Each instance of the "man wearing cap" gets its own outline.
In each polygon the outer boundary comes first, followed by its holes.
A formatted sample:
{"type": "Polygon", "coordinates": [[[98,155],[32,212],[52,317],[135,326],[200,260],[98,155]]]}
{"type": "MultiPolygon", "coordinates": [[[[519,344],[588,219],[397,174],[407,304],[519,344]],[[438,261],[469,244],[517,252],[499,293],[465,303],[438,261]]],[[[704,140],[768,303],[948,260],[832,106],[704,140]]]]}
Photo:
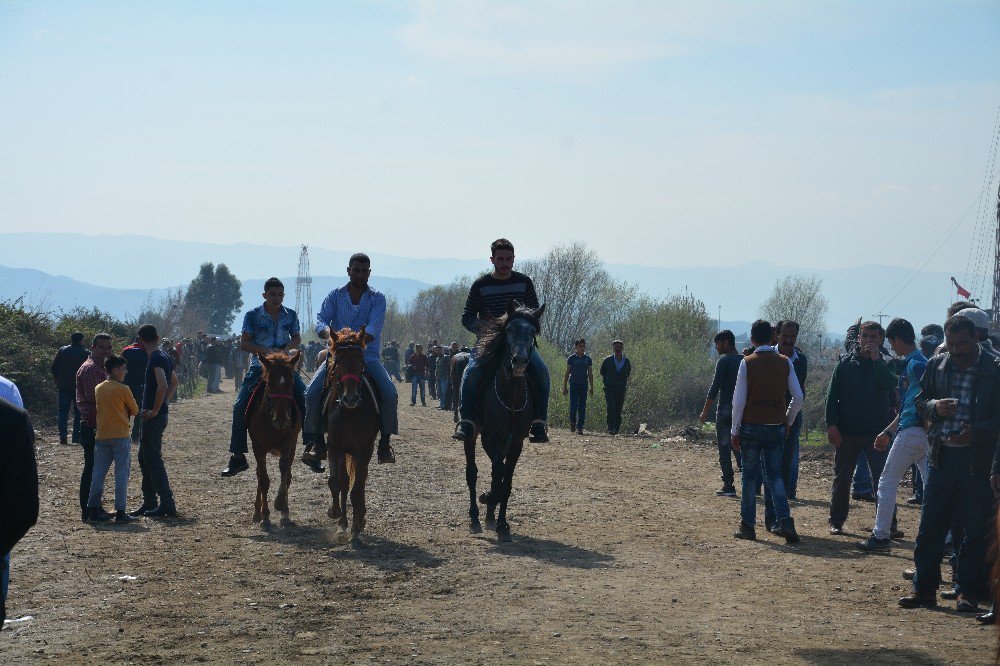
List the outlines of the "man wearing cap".
{"type": "Polygon", "coordinates": [[[989,315],[979,308],[966,308],[955,313],[959,316],[964,316],[972,321],[976,329],[977,337],[980,347],[989,355],[996,357],[1000,357],[1000,352],[994,348],[992,342],[989,337],[989,329],[991,322],[989,315]]]}
{"type": "Polygon", "coordinates": [[[629,359],[623,354],[624,346],[623,340],[615,340],[612,344],[613,353],[604,359],[601,365],[600,372],[602,377],[607,408],[607,422],[609,434],[615,435],[619,432],[621,425],[624,400],[631,371],[631,364],[629,359]]]}

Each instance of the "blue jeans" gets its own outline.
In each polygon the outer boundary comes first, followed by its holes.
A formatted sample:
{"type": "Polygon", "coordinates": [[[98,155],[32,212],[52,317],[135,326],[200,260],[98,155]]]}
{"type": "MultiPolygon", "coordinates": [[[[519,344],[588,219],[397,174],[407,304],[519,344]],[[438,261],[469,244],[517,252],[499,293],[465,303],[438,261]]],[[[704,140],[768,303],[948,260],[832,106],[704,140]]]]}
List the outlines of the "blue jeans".
{"type": "Polygon", "coordinates": [[[569,417],[571,430],[583,430],[586,416],[586,406],[588,394],[588,386],[585,382],[580,384],[570,384],[568,388],[569,390],[569,417]]]}
{"type": "MultiPolygon", "coordinates": [[[[398,434],[398,394],[395,384],[382,364],[375,360],[365,359],[365,370],[376,384],[381,396],[380,411],[382,437],[398,434]]],[[[323,363],[317,370],[305,393],[306,410],[303,431],[304,441],[313,441],[324,432],[321,400],[327,373],[327,364],[323,363]]]]}
{"type": "Polygon", "coordinates": [[[448,400],[448,387],[449,381],[447,377],[443,378],[439,377],[438,382],[439,405],[441,409],[446,409],[448,405],[447,398],[448,400]]]}
{"type": "Polygon", "coordinates": [[[852,494],[874,494],[875,490],[873,484],[868,460],[865,451],[861,450],[856,466],[853,481],[852,494]]]}
{"type": "Polygon", "coordinates": [[[734,486],[735,477],[731,458],[735,457],[737,466],[742,466],[742,455],[740,451],[733,451],[731,435],[732,419],[731,411],[723,413],[717,413],[716,422],[716,428],[721,476],[724,486],[734,486]]]}
{"type": "Polygon", "coordinates": [[[142,476],[143,506],[154,506],[158,504],[165,509],[175,510],[175,503],[162,456],[162,442],[163,434],[167,425],[167,415],[162,413],[154,417],[144,421],[140,445],[137,458],[142,476]]]}
{"type": "Polygon", "coordinates": [[[66,391],[60,390],[58,393],[58,430],[60,438],[68,438],[68,424],[70,408],[72,408],[73,415],[72,438],[73,443],[79,443],[80,415],[75,403],[75,391],[66,391]]]}
{"type": "Polygon", "coordinates": [[[912,587],[918,594],[935,595],[941,579],[941,561],[944,551],[945,539],[954,518],[965,527],[964,538],[956,546],[958,561],[956,586],[959,593],[980,601],[988,598],[988,577],[987,554],[995,508],[995,502],[988,475],[974,476],[970,474],[971,460],[971,448],[940,448],[936,466],[928,466],[921,516],[914,552],[916,571],[912,587]]]}
{"type": "MultiPolygon", "coordinates": [[[[797,481],[797,470],[799,447],[798,439],[802,424],[802,417],[801,412],[792,425],[782,447],[781,470],[782,478],[786,491],[786,498],[794,497],[792,478],[794,472],[797,481]]],[[[765,518],[765,526],[775,526],[775,513],[770,491],[765,487],[764,492],[765,518]]]]}
{"type": "Polygon", "coordinates": [[[922,503],[923,495],[923,477],[918,466],[915,464],[911,466],[911,474],[914,498],[915,497],[918,503],[922,503]]]}
{"type": "Polygon", "coordinates": [[[106,477],[113,461],[114,465],[115,493],[115,511],[126,511],[127,490],[130,468],[131,439],[127,438],[96,440],[94,454],[94,466],[88,504],[88,508],[100,508],[106,477]]]}
{"type": "MultiPolygon", "coordinates": [[[[527,372],[533,383],[533,387],[537,389],[533,407],[535,420],[547,421],[550,390],[550,379],[548,369],[537,350],[533,348],[529,357],[527,372]]],[[[487,368],[478,362],[475,355],[471,355],[462,378],[460,398],[460,415],[463,420],[474,421],[476,416],[476,403],[480,384],[487,368]]]]}
{"type": "Polygon", "coordinates": [[[425,389],[426,375],[414,373],[412,377],[411,388],[411,405],[416,403],[417,391],[419,385],[420,400],[422,404],[426,404],[425,395],[425,389]]]}
{"type": "MultiPolygon", "coordinates": [[[[254,389],[262,378],[262,368],[258,365],[254,365],[247,371],[237,394],[233,409],[230,450],[231,454],[245,454],[248,450],[248,435],[245,423],[245,415],[248,402],[254,389]]],[[[293,394],[300,414],[305,414],[305,397],[306,387],[299,374],[295,372],[293,394]]]]}
{"type": "Polygon", "coordinates": [[[781,473],[781,458],[784,446],[785,434],[785,425],[749,425],[745,424],[740,426],[740,442],[742,454],[742,476],[741,519],[744,524],[754,527],[756,519],[756,490],[759,476],[763,476],[765,492],[770,493],[775,511],[775,523],[779,524],[790,519],[790,512],[781,473]]]}

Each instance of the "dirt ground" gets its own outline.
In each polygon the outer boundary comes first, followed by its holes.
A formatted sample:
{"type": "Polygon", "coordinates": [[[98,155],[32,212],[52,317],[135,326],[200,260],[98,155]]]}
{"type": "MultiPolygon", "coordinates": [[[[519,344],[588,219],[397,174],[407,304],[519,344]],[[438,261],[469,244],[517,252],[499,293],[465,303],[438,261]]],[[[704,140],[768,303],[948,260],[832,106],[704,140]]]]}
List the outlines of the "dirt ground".
{"type": "MultiPolygon", "coordinates": [[[[908,590],[900,571],[911,564],[912,540],[903,540],[889,555],[866,556],[853,547],[872,525],[874,505],[854,503],[843,538],[825,533],[830,463],[805,463],[793,513],[804,542],[792,547],[758,527],[759,543],[739,542],[730,536],[738,521],[738,501],[713,496],[719,486],[717,455],[707,443],[670,442],[651,449],[655,440],[555,433],[550,445],[529,444],[517,470],[510,512],[514,542],[500,545],[492,532],[473,536],[468,531],[464,462],[447,413],[403,403],[396,465],[374,466],[370,480],[368,529],[359,548],[341,544],[326,511],[330,501],[325,478],[296,462],[290,498],[293,526],[263,529],[250,523],[255,487],[253,470],[227,480],[217,474],[226,463],[232,393],[185,401],[173,406],[163,450],[182,517],[174,520],[145,519],[130,527],[81,524],[76,489],[83,456],[46,431],[38,446],[41,498],[41,520],[14,551],[8,614],[15,619],[0,635],[0,662],[186,662],[595,663],[648,662],[852,664],[988,663],[995,634],[945,606],[936,611],[897,609],[896,599],[908,590]]],[[[899,524],[909,538],[916,532],[918,509],[902,506],[899,524]]],[[[130,509],[138,504],[139,474],[133,451],[130,509]]]]}

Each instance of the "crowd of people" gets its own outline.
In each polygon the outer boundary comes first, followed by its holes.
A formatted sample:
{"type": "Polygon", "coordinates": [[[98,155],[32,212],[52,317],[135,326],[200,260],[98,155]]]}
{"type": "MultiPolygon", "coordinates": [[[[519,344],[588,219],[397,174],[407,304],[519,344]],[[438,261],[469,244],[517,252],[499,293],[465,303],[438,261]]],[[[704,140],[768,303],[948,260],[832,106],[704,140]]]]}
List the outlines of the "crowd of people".
{"type": "MultiPolygon", "coordinates": [[[[949,553],[952,587],[939,593],[941,598],[955,599],[958,612],[976,613],[980,622],[995,623],[995,613],[980,606],[990,599],[993,527],[1000,488],[1000,357],[989,334],[990,316],[971,302],[959,301],[947,309],[945,325],[931,324],[922,328],[919,339],[911,322],[897,317],[885,329],[875,321],[859,321],[850,329],[826,393],[827,438],[834,450],[828,524],[830,535],[843,535],[850,508],[851,488],[861,466],[868,472],[875,490],[875,514],[870,536],[855,545],[864,552],[886,552],[905,534],[897,526],[896,507],[898,488],[910,469],[915,493],[908,502],[922,505],[913,554],[914,567],[903,572],[912,582],[912,593],[899,599],[901,608],[936,607],[943,555],[949,553]]],[[[752,324],[749,348],[737,352],[734,333],[723,329],[713,338],[718,356],[714,377],[700,417],[703,423],[711,419],[714,406],[722,487],[715,495],[737,497],[733,459],[741,476],[740,521],[735,538],[756,540],[756,499],[763,485],[766,529],[794,544],[800,541],[789,506],[797,497],[798,459],[808,360],[796,345],[800,325],[795,321],[768,322],[760,319],[752,324]]]]}

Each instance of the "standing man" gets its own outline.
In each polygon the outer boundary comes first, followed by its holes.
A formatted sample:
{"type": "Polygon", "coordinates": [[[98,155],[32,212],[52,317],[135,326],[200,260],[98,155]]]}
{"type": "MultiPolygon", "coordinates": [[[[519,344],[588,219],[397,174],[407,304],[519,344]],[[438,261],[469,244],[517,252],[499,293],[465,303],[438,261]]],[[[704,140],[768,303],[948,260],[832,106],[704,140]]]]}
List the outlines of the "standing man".
{"type": "Polygon", "coordinates": [[[6,601],[9,584],[11,549],[37,521],[39,506],[37,470],[34,447],[34,430],[24,409],[17,387],[7,379],[0,376],[0,629],[6,617],[6,601]]]}
{"type": "Polygon", "coordinates": [[[426,406],[425,389],[425,382],[427,378],[427,372],[430,364],[428,356],[423,353],[423,345],[416,344],[414,354],[407,359],[408,365],[412,371],[411,400],[411,406],[415,405],[417,396],[418,385],[419,387],[420,398],[422,406],[426,406]]]}
{"type": "Polygon", "coordinates": [[[402,378],[400,374],[400,356],[398,344],[394,339],[386,346],[382,352],[383,364],[389,374],[398,382],[402,382],[402,378]]]}
{"type": "MultiPolygon", "coordinates": [[[[509,240],[501,238],[492,243],[490,260],[494,270],[478,279],[471,285],[462,316],[462,325],[479,338],[482,332],[482,325],[505,314],[509,301],[516,301],[527,307],[537,309],[539,305],[534,285],[530,277],[513,269],[515,256],[513,244],[509,240]]],[[[535,418],[530,427],[529,442],[548,442],[547,420],[550,380],[548,370],[537,349],[533,348],[530,354],[526,371],[535,389],[533,410],[535,418]]],[[[477,362],[478,353],[474,349],[464,372],[461,386],[460,413],[461,420],[452,438],[463,441],[475,437],[476,402],[478,397],[478,388],[487,369],[477,362]]]]}
{"type": "MultiPolygon", "coordinates": [[[[240,384],[233,408],[229,464],[220,474],[225,477],[233,476],[247,469],[248,436],[245,421],[245,413],[252,393],[262,378],[262,369],[258,354],[265,355],[278,351],[295,350],[301,342],[300,325],[296,312],[283,306],[284,285],[277,277],[271,277],[264,283],[263,304],[245,313],[241,333],[240,346],[236,354],[250,353],[250,365],[240,384]]],[[[293,394],[300,414],[305,414],[305,386],[297,371],[294,375],[294,387],[293,394]]],[[[308,465],[318,472],[322,472],[322,465],[308,465]]]]}
{"type": "Polygon", "coordinates": [[[439,410],[445,410],[450,409],[447,405],[449,382],[449,371],[451,356],[451,349],[445,350],[440,344],[437,348],[436,362],[437,368],[436,372],[438,385],[439,410]]]}
{"type": "Polygon", "coordinates": [[[207,380],[207,393],[222,393],[220,385],[225,354],[224,343],[214,336],[209,337],[209,345],[205,351],[205,363],[208,375],[207,380]]]}
{"type": "Polygon", "coordinates": [[[907,469],[915,464],[920,470],[921,477],[926,476],[927,436],[915,402],[920,389],[920,382],[927,365],[927,359],[916,346],[915,332],[912,325],[906,319],[896,318],[887,327],[886,336],[893,351],[904,363],[896,388],[901,398],[901,408],[895,419],[877,436],[874,444],[876,449],[882,451],[888,449],[888,454],[878,488],[875,526],[871,537],[857,544],[864,551],[882,551],[891,549],[892,521],[895,512],[898,487],[907,469]]]}
{"type": "Polygon", "coordinates": [[[87,506],[94,462],[94,452],[96,437],[96,401],[95,392],[96,386],[106,380],[108,376],[104,368],[104,363],[112,348],[112,339],[109,334],[99,333],[92,339],[91,355],[79,368],[76,375],[76,405],[81,415],[80,442],[84,455],[84,466],[81,476],[79,493],[81,510],[81,519],[85,522],[88,514],[87,506]]]}
{"type": "Polygon", "coordinates": [[[897,380],[881,356],[880,350],[884,341],[884,330],[880,324],[870,321],[860,324],[858,345],[840,360],[833,373],[826,401],[826,418],[828,425],[828,439],[835,448],[835,477],[832,486],[829,523],[831,535],[843,534],[843,525],[849,513],[851,482],[860,453],[864,451],[873,481],[873,486],[877,488],[887,455],[887,451],[875,449],[875,439],[892,419],[893,394],[897,380]]]}
{"type": "Polygon", "coordinates": [[[75,404],[76,382],[76,374],[80,367],[89,357],[89,353],[83,343],[85,335],[81,332],[74,332],[71,336],[71,344],[60,348],[55,356],[51,365],[51,372],[57,386],[58,394],[58,429],[61,444],[68,444],[68,425],[69,411],[72,406],[73,413],[72,442],[79,444],[80,414],[75,404]]]}
{"type": "MultiPolygon", "coordinates": [[[[126,370],[125,383],[129,388],[137,405],[141,405],[145,378],[149,357],[136,335],[134,344],[124,348],[121,355],[126,361],[126,370]]],[[[130,439],[135,446],[139,445],[143,419],[139,416],[133,420],[130,439]]]]}
{"type": "Polygon", "coordinates": [[[735,456],[737,465],[741,466],[741,454],[732,448],[732,402],[738,373],[743,357],[736,348],[734,333],[729,330],[722,330],[714,338],[714,345],[719,356],[712,383],[699,419],[703,424],[709,420],[710,411],[713,404],[717,404],[715,419],[723,488],[715,493],[719,496],[736,497],[735,480],[731,456],[735,456]]]}
{"type": "Polygon", "coordinates": [[[429,397],[433,400],[437,398],[437,358],[439,351],[437,339],[431,341],[427,349],[428,362],[427,371],[427,380],[429,397]]]}
{"type": "MultiPolygon", "coordinates": [[[[392,435],[398,434],[398,395],[395,385],[380,360],[381,337],[386,311],[386,300],[384,295],[370,288],[368,283],[371,272],[370,259],[366,254],[358,253],[351,256],[347,270],[350,279],[346,285],[330,292],[324,301],[317,315],[316,332],[322,340],[329,340],[331,328],[335,331],[345,327],[357,331],[364,324],[366,344],[364,355],[365,370],[377,385],[380,401],[381,435],[377,451],[379,463],[394,463],[395,459],[390,440],[392,435]]],[[[314,448],[303,453],[303,460],[323,460],[326,455],[321,399],[326,381],[328,365],[324,363],[316,371],[306,393],[306,417],[304,423],[303,439],[307,446],[312,443],[314,448]]]]}
{"type": "Polygon", "coordinates": [[[751,326],[751,343],[755,348],[754,352],[742,360],[738,370],[732,410],[732,447],[743,452],[741,519],[739,529],[734,535],[737,539],[755,540],[756,490],[762,463],[764,484],[771,496],[775,513],[774,533],[785,538],[787,543],[795,543],[799,541],[790,512],[781,475],[781,456],[788,430],[795,421],[803,403],[803,395],[790,360],[780,354],[770,343],[774,329],[766,320],[758,320],[751,326]],[[792,397],[786,408],[785,396],[789,393],[792,397]]]}
{"type": "MultiPolygon", "coordinates": [[[[808,358],[796,346],[797,338],[800,328],[799,322],[791,320],[782,320],[776,327],[778,341],[777,346],[778,352],[790,360],[804,397],[808,370],[808,358]]],[[[801,410],[795,421],[791,426],[785,442],[782,459],[782,476],[785,486],[788,499],[795,499],[797,492],[797,487],[799,460],[799,438],[803,421],[801,410]]],[[[786,393],[786,402],[790,403],[791,395],[786,393]]],[[[767,514],[768,501],[765,496],[765,506],[767,514]]]]}
{"type": "Polygon", "coordinates": [[[607,418],[608,432],[612,435],[617,435],[620,429],[627,385],[631,372],[631,362],[624,354],[624,342],[616,339],[612,344],[613,353],[604,359],[600,368],[607,407],[607,418]]]}
{"type": "Polygon", "coordinates": [[[567,358],[567,368],[564,376],[563,389],[563,396],[569,395],[570,401],[569,410],[570,430],[580,435],[583,434],[589,383],[589,394],[593,395],[592,359],[586,352],[586,341],[582,338],[574,342],[574,353],[567,358]]]}
{"type": "Polygon", "coordinates": [[[915,572],[912,594],[899,600],[902,608],[934,607],[941,576],[940,568],[946,536],[954,521],[964,526],[964,537],[955,546],[958,553],[956,609],[961,612],[977,612],[979,602],[988,598],[988,548],[995,516],[995,492],[1000,491],[1000,456],[997,452],[997,438],[1000,431],[1000,361],[979,347],[975,323],[964,316],[952,316],[945,325],[946,350],[928,361],[915,402],[919,416],[930,423],[927,433],[929,442],[928,461],[920,523],[914,552],[915,572]]]}
{"type": "Polygon", "coordinates": [[[141,506],[130,514],[134,517],[140,516],[155,517],[172,517],[177,515],[175,500],[169,482],[162,455],[162,438],[168,423],[169,400],[176,390],[178,382],[172,357],[159,348],[160,337],[156,328],[149,323],[138,328],[138,339],[149,357],[145,375],[141,417],[144,421],[137,458],[141,470],[143,502],[141,506]]]}

